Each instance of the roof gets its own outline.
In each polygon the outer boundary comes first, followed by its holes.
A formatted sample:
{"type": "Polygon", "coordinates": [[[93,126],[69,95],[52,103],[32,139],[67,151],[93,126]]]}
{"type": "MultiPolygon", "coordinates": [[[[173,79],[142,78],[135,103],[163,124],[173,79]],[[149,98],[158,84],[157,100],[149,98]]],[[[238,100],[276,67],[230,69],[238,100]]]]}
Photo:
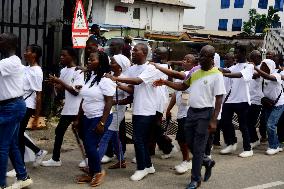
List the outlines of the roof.
{"type": "Polygon", "coordinates": [[[188,9],[194,9],[196,8],[192,5],[185,3],[181,0],[141,0],[143,1],[152,3],[163,4],[177,6],[182,7],[188,9]]]}
{"type": "Polygon", "coordinates": [[[203,35],[202,34],[214,36],[230,37],[231,37],[235,36],[241,33],[241,31],[225,31],[209,30],[198,30],[194,31],[189,31],[189,33],[195,34],[199,34],[203,35]]]}

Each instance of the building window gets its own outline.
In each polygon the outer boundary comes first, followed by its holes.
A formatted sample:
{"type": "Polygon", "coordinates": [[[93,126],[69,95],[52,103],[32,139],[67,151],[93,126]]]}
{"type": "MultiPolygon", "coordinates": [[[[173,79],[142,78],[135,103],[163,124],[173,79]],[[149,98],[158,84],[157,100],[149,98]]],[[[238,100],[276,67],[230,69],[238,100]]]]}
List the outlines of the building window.
{"type": "Polygon", "coordinates": [[[280,22],[276,22],[272,23],[272,27],[275,28],[281,28],[281,22],[279,21],[280,22]]]}
{"type": "Polygon", "coordinates": [[[128,7],[119,6],[115,6],[114,10],[118,12],[128,13],[126,12],[128,12],[128,7]]]}
{"type": "Polygon", "coordinates": [[[218,30],[227,31],[227,27],[228,19],[219,19],[219,23],[218,30]]]}
{"type": "Polygon", "coordinates": [[[275,4],[274,9],[276,9],[280,11],[283,11],[283,2],[284,0],[275,0],[275,4]]]}
{"type": "Polygon", "coordinates": [[[221,9],[225,9],[230,7],[230,0],[221,0],[221,9]]]}
{"type": "Polygon", "coordinates": [[[133,19],[140,19],[140,8],[134,8],[133,15],[133,19]]]}
{"type": "Polygon", "coordinates": [[[235,8],[243,8],[244,4],[244,0],[235,0],[234,7],[235,8]]]}
{"type": "Polygon", "coordinates": [[[268,0],[259,0],[258,4],[258,8],[263,9],[267,9],[268,5],[268,0]]]}
{"type": "Polygon", "coordinates": [[[233,19],[232,27],[232,31],[241,31],[242,27],[242,19],[233,19]]]}

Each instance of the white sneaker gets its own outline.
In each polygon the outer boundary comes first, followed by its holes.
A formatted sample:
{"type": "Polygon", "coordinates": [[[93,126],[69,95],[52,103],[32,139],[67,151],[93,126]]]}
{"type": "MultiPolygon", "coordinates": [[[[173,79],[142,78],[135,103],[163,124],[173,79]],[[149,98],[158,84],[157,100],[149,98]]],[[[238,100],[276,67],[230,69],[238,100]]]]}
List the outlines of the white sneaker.
{"type": "Polygon", "coordinates": [[[135,157],[130,161],[135,164],[137,163],[136,157],[135,157]]]}
{"type": "Polygon", "coordinates": [[[178,152],[179,151],[176,145],[172,143],[173,145],[172,151],[168,154],[165,154],[161,155],[161,159],[167,159],[172,157],[173,155],[174,154],[178,152]]]}
{"type": "Polygon", "coordinates": [[[278,153],[279,152],[279,148],[276,149],[268,148],[266,152],[267,155],[274,155],[278,153]]]}
{"type": "Polygon", "coordinates": [[[236,152],[237,147],[237,143],[233,144],[235,145],[230,145],[226,147],[220,151],[220,154],[229,154],[234,152],[235,150],[236,152]]]}
{"type": "Polygon", "coordinates": [[[148,173],[149,172],[145,169],[143,170],[136,170],[135,173],[129,178],[133,181],[139,181],[143,179],[148,173]]]}
{"type": "Polygon", "coordinates": [[[44,158],[47,154],[48,152],[45,150],[40,150],[40,152],[35,155],[35,161],[33,163],[34,168],[35,167],[39,166],[42,162],[44,158]]]}
{"type": "Polygon", "coordinates": [[[16,177],[16,173],[15,169],[13,169],[5,174],[7,175],[5,176],[10,177],[16,177]]]}
{"type": "Polygon", "coordinates": [[[105,164],[110,162],[114,159],[110,157],[109,157],[105,155],[104,155],[101,161],[102,164],[105,164]]]}
{"type": "Polygon", "coordinates": [[[190,161],[183,161],[182,163],[176,166],[175,165],[175,169],[178,174],[182,174],[186,172],[190,169],[192,169],[192,162],[190,161]]]}
{"type": "Polygon", "coordinates": [[[78,165],[79,168],[82,168],[87,167],[88,162],[88,158],[86,158],[86,159],[81,161],[78,165]]]}
{"type": "Polygon", "coordinates": [[[29,186],[33,184],[33,180],[30,178],[28,177],[24,180],[18,180],[13,184],[12,184],[11,188],[14,189],[21,189],[29,186]]]}
{"type": "Polygon", "coordinates": [[[253,150],[249,150],[251,151],[243,151],[243,152],[239,154],[239,158],[240,157],[244,158],[253,156],[253,150]]]}
{"type": "Polygon", "coordinates": [[[52,158],[47,161],[43,161],[41,164],[42,166],[47,167],[59,167],[63,164],[62,163],[61,161],[54,161],[52,158]]]}
{"type": "Polygon", "coordinates": [[[152,166],[148,168],[145,168],[149,175],[150,174],[154,174],[155,173],[155,169],[152,163],[152,166]]]}
{"type": "Polygon", "coordinates": [[[258,139],[258,141],[251,143],[250,144],[252,149],[253,149],[260,145],[260,141],[258,139]]]}
{"type": "Polygon", "coordinates": [[[278,147],[278,151],[281,152],[283,152],[283,148],[282,147],[278,147]]]}

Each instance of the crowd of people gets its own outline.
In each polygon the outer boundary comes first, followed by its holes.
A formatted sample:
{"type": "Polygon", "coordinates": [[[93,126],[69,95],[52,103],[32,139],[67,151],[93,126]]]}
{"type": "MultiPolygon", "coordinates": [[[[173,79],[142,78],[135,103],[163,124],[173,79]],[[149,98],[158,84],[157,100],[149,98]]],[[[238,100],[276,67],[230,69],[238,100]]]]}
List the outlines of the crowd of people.
{"type": "Polygon", "coordinates": [[[202,179],[201,170],[205,166],[204,183],[210,179],[215,162],[211,154],[212,145],[221,146],[220,132],[222,132],[226,146],[221,150],[220,154],[230,154],[237,150],[237,140],[235,128],[231,120],[236,113],[243,140],[243,152],[238,155],[243,158],[253,157],[253,150],[262,142],[268,141],[266,155],[274,155],[284,150],[281,145],[284,141],[284,98],[283,89],[284,71],[282,71],[283,57],[271,51],[267,52],[265,60],[259,50],[254,50],[248,54],[246,46],[237,43],[232,52],[226,53],[224,69],[220,67],[216,61],[217,54],[214,47],[210,45],[204,46],[198,54],[187,54],[182,61],[169,61],[168,49],[164,47],[159,47],[154,50],[152,61],[147,61],[148,46],[140,43],[131,48],[124,49],[125,45],[121,40],[115,40],[111,42],[108,55],[99,48],[103,40],[98,40],[97,36],[92,36],[86,41],[85,56],[85,67],[78,66],[79,61],[76,51],[70,47],[61,48],[60,61],[63,68],[60,72],[60,76],[50,75],[44,81],[40,61],[42,51],[40,46],[32,44],[27,46],[24,56],[27,66],[23,66],[20,58],[16,56],[17,36],[10,33],[2,33],[0,37],[0,52],[4,58],[0,62],[0,188],[12,189],[27,187],[33,183],[26,170],[24,160],[25,146],[31,149],[35,155],[33,166],[58,167],[64,164],[60,156],[60,152],[66,130],[71,126],[83,142],[84,150],[84,160],[78,165],[84,174],[75,179],[78,184],[89,183],[93,188],[103,183],[106,173],[100,164],[109,162],[114,153],[118,161],[109,167],[109,169],[126,168],[127,164],[125,160],[126,142],[125,116],[127,105],[131,104],[135,156],[132,161],[138,166],[130,178],[133,182],[141,180],[146,176],[156,172],[150,156],[155,155],[156,143],[163,154],[162,159],[170,158],[178,149],[162,127],[163,114],[168,120],[172,118],[171,111],[175,104],[178,108],[177,114],[178,130],[176,136],[182,155],[181,163],[174,168],[179,175],[191,170],[191,180],[186,189],[194,189],[200,187],[202,179]],[[49,160],[43,161],[48,152],[39,148],[24,134],[29,118],[33,117],[32,126],[37,127],[41,110],[42,92],[42,82],[54,87],[55,94],[64,93],[64,104],[58,124],[55,130],[55,140],[52,156],[49,160]],[[6,176],[17,176],[17,181],[11,186],[6,186],[6,176]],[[8,159],[15,169],[7,173],[8,159]],[[179,66],[183,71],[176,71],[174,65],[179,66]],[[168,88],[174,89],[174,94],[169,94],[168,88]],[[256,128],[260,118],[259,130],[256,128]]]}

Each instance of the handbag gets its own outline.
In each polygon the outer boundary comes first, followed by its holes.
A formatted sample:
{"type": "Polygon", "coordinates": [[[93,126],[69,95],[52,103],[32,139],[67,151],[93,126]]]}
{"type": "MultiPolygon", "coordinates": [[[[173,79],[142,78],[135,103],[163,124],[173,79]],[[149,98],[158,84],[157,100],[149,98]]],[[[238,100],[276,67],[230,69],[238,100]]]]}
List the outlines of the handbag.
{"type": "MultiPolygon", "coordinates": [[[[261,100],[261,103],[263,107],[267,109],[271,109],[276,105],[280,98],[282,94],[282,90],[283,91],[282,89],[279,95],[276,100],[272,100],[267,97],[263,97],[261,100]]],[[[264,84],[264,80],[263,78],[262,87],[262,91],[263,93],[264,84]]]]}
{"type": "Polygon", "coordinates": [[[28,124],[26,128],[28,130],[34,130],[47,129],[46,122],[46,118],[44,117],[39,117],[38,120],[38,125],[37,127],[33,127],[32,125],[34,118],[34,116],[30,117],[28,124]]]}

